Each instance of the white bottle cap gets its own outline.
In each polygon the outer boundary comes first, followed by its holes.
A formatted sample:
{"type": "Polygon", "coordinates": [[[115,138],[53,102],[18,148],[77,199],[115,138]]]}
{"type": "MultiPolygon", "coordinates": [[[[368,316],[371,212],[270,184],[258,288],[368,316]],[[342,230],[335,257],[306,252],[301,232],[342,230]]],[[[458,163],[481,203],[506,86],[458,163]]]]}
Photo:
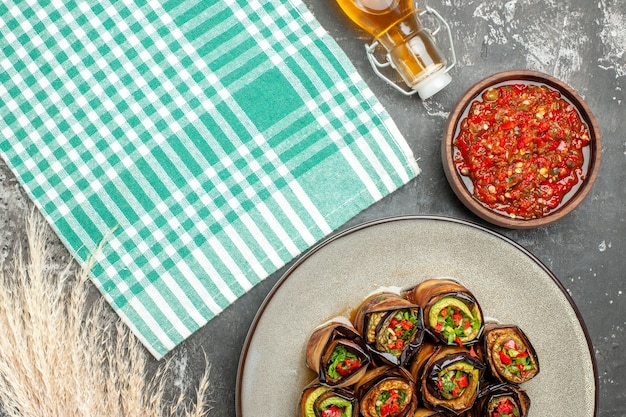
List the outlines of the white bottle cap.
{"type": "Polygon", "coordinates": [[[421,99],[425,100],[429,98],[441,90],[445,87],[450,83],[452,79],[450,75],[444,72],[438,72],[428,77],[419,83],[414,87],[417,91],[421,99]]]}

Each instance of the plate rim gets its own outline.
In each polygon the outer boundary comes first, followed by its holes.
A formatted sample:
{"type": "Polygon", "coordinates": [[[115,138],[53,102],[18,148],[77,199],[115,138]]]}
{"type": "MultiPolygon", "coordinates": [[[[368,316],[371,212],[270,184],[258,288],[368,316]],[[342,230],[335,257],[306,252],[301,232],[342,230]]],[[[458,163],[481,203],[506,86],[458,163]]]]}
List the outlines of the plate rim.
{"type": "Polygon", "coordinates": [[[239,358],[236,377],[235,396],[235,407],[236,417],[242,417],[241,390],[245,364],[251,341],[254,335],[258,324],[265,310],[278,290],[300,265],[323,248],[336,240],[364,229],[388,223],[403,221],[426,220],[453,223],[473,228],[499,239],[512,246],[527,256],[548,275],[562,293],[574,312],[585,337],[593,371],[594,393],[593,417],[598,417],[599,395],[599,378],[596,358],[591,339],[587,327],[580,311],[565,287],[554,273],[538,258],[526,248],[512,239],[496,231],[475,222],[450,216],[436,215],[409,214],[385,217],[363,222],[340,231],[322,240],[301,255],[285,272],[272,287],[257,310],[246,335],[239,358]]]}

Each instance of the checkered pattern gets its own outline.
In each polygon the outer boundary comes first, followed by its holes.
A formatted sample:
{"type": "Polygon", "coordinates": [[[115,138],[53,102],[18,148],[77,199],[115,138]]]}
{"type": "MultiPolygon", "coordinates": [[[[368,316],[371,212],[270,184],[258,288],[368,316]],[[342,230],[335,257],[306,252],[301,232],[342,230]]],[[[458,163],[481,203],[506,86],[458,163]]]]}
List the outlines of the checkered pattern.
{"type": "Polygon", "coordinates": [[[10,0],[0,3],[0,153],[24,188],[80,264],[95,256],[92,279],[112,306],[156,357],[161,357],[256,284],[367,207],[419,174],[414,158],[392,121],[335,43],[299,0],[202,0],[151,2],[133,0],[69,1],[10,0]]]}

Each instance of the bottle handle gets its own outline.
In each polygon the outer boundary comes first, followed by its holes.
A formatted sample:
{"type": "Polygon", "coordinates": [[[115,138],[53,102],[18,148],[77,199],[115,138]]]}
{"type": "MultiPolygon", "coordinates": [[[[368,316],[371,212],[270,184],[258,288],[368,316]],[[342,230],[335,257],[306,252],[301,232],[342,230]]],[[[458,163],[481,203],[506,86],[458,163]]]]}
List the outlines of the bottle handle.
{"type": "MultiPolygon", "coordinates": [[[[384,62],[380,62],[374,55],[374,53],[379,44],[377,40],[370,44],[366,44],[365,47],[367,57],[375,74],[392,87],[401,93],[406,96],[411,96],[419,92],[415,89],[408,90],[400,86],[380,71],[392,65],[391,64],[388,59],[384,62]]],[[[426,14],[434,16],[436,20],[437,24],[436,28],[430,32],[433,37],[440,31],[443,25],[447,31],[450,44],[451,59],[451,63],[447,65],[443,72],[446,73],[450,71],[456,64],[457,60],[453,44],[453,39],[451,29],[449,25],[437,11],[426,5],[426,8],[419,13],[420,17],[426,14]]]]}

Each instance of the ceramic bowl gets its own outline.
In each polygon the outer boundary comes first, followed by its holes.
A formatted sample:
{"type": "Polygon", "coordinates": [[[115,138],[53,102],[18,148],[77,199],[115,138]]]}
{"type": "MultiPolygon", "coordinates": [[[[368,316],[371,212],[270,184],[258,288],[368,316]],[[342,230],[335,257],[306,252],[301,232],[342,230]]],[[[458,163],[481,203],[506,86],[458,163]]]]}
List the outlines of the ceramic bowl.
{"type": "MultiPolygon", "coordinates": [[[[579,95],[572,88],[562,81],[549,75],[534,71],[524,70],[516,70],[498,73],[481,80],[471,87],[461,98],[450,114],[446,125],[442,142],[442,161],[446,177],[452,189],[465,206],[480,218],[498,226],[514,229],[524,229],[540,227],[559,220],[576,208],[590,191],[599,171],[601,150],[600,133],[595,119],[589,107],[579,95]],[[584,162],[579,183],[566,195],[558,206],[550,211],[539,216],[525,218],[521,216],[511,215],[496,208],[491,208],[473,195],[473,181],[466,175],[462,175],[455,160],[455,154],[458,155],[459,151],[455,143],[462,121],[466,118],[472,103],[477,100],[482,101],[484,92],[491,88],[495,88],[506,84],[534,84],[543,85],[559,92],[562,97],[576,108],[581,119],[588,128],[589,144],[583,149],[584,162]]],[[[524,130],[523,126],[519,126],[516,133],[524,130]]],[[[507,198],[511,198],[507,192],[507,198]]]]}

